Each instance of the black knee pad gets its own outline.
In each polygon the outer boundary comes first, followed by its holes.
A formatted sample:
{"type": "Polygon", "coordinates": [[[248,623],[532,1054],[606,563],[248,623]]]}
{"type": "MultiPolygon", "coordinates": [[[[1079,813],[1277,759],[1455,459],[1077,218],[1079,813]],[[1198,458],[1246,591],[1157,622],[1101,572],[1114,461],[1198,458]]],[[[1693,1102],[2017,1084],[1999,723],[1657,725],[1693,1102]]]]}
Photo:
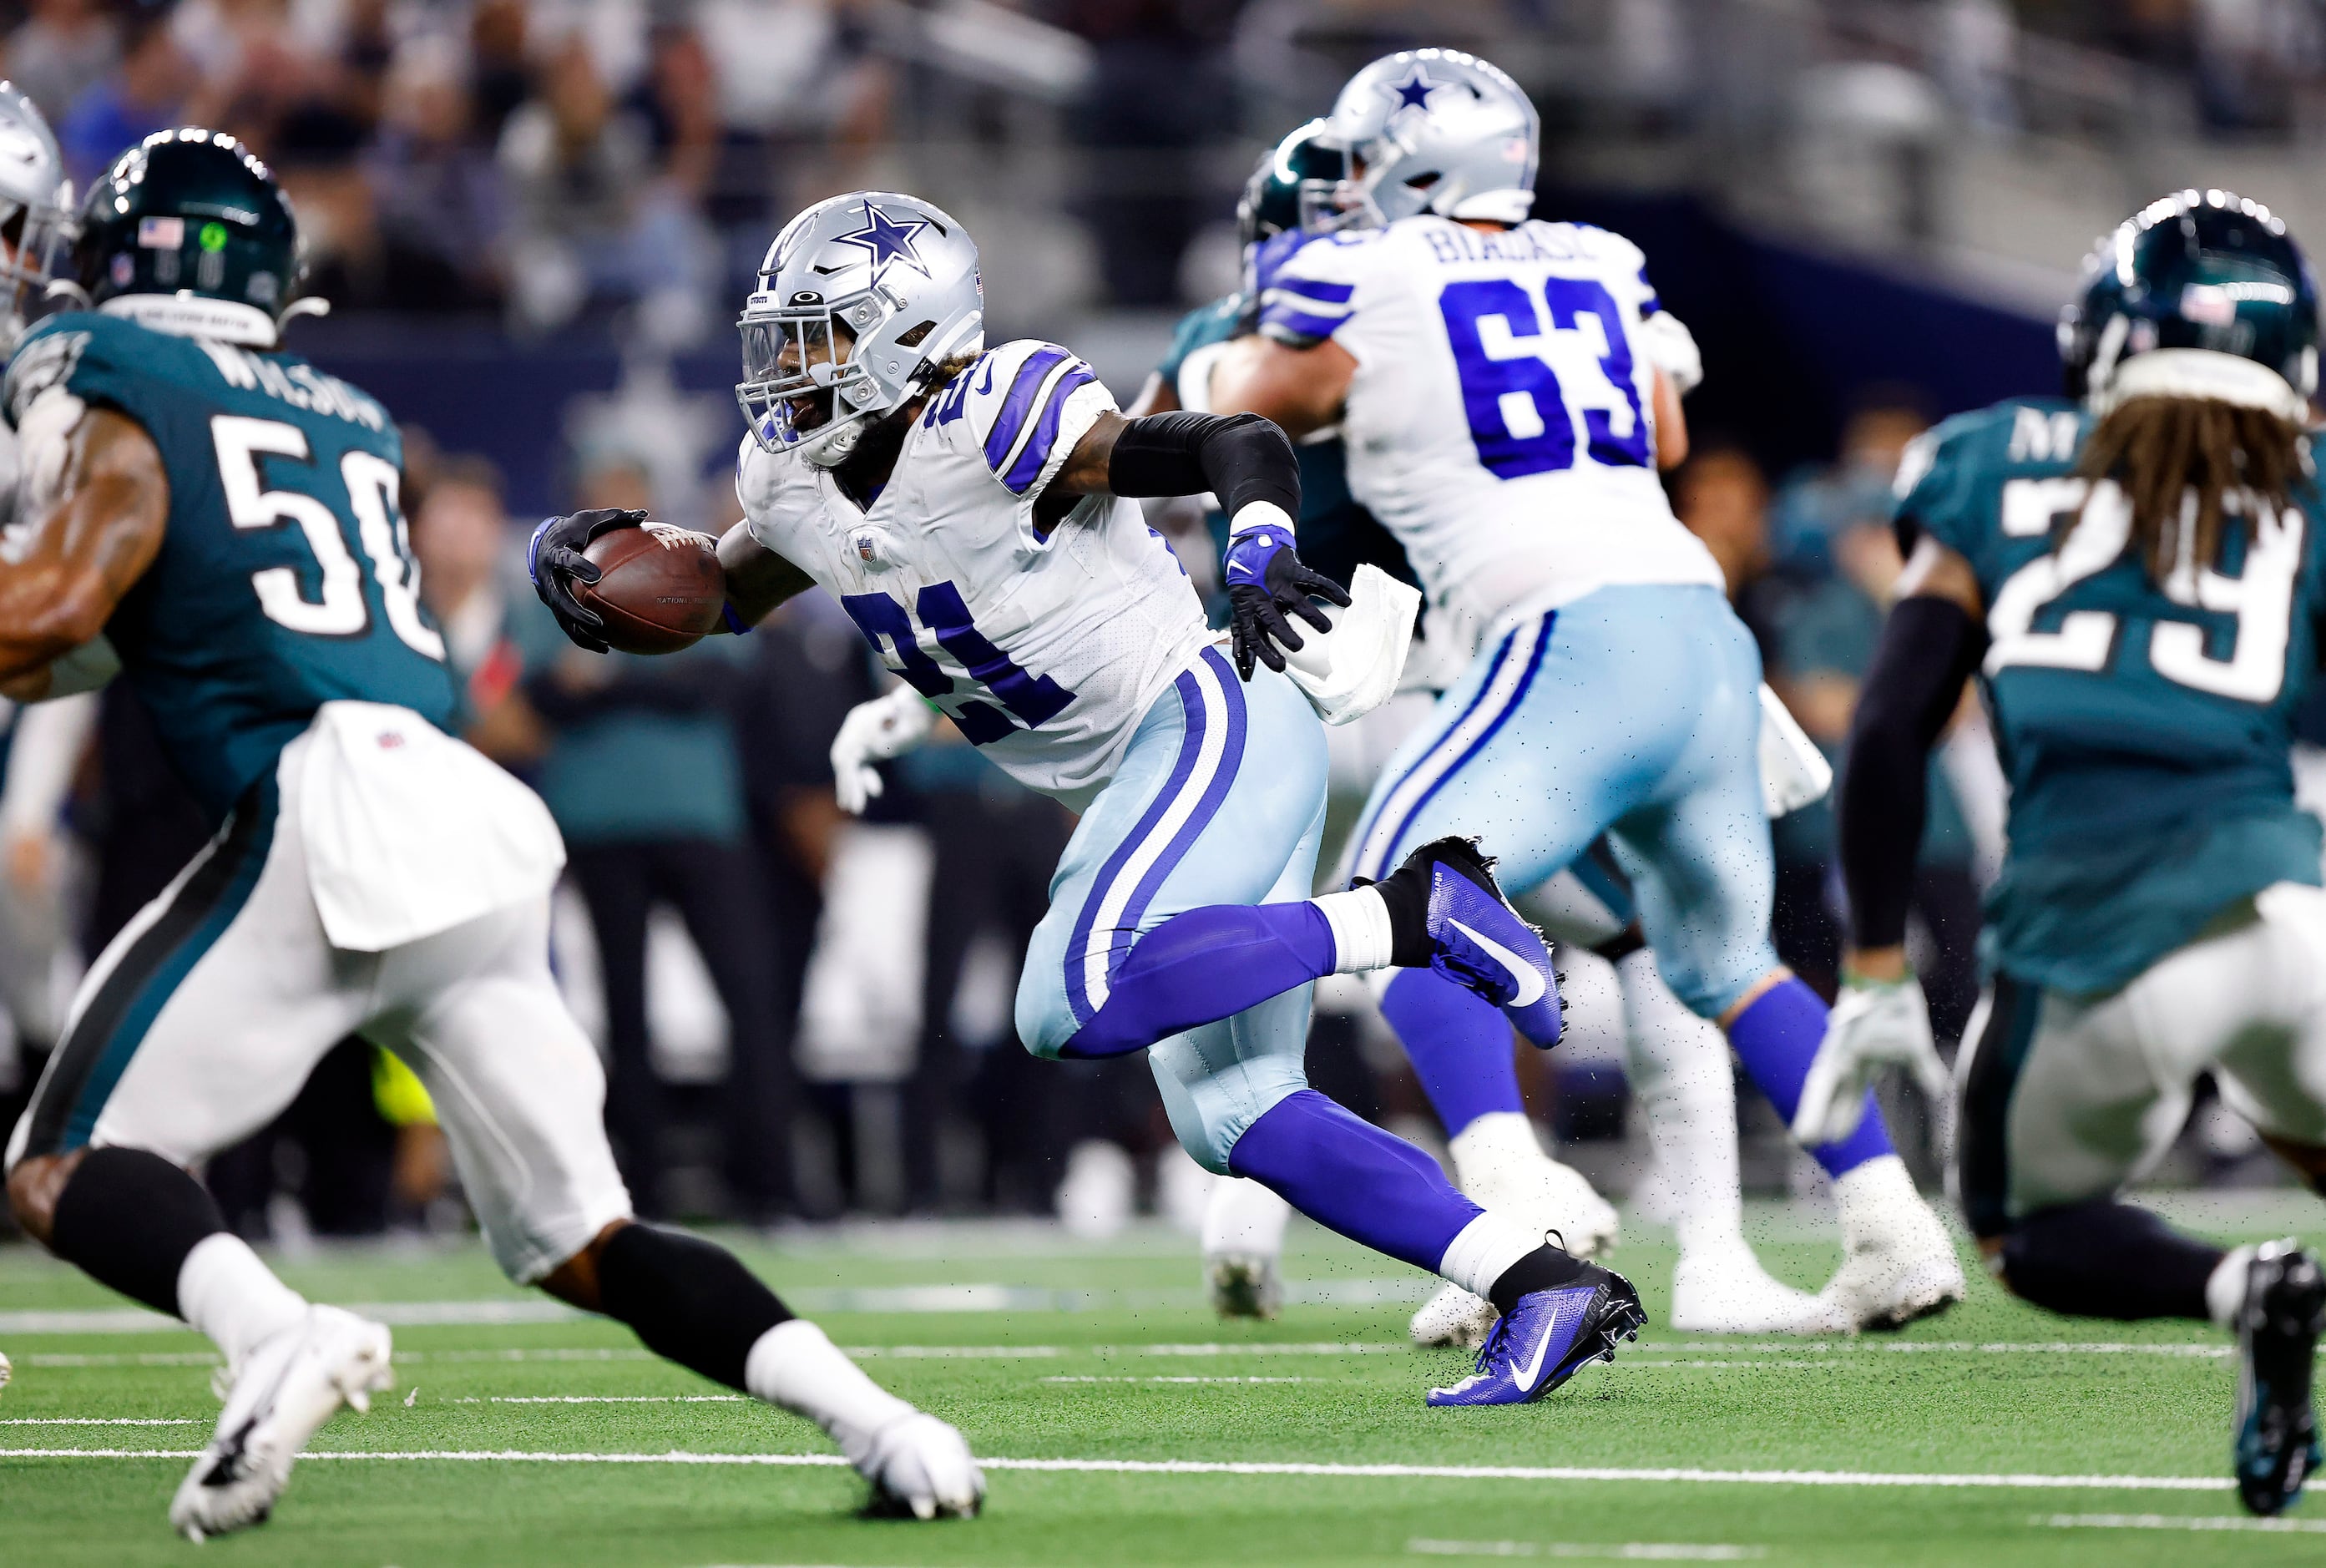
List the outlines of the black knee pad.
{"type": "Polygon", "coordinates": [[[2004,1277],[2014,1293],[2034,1304],[2059,1313],[2129,1321],[2167,1318],[2209,1319],[2204,1287],[2226,1250],[2181,1235],[2148,1211],[2107,1199],[2042,1210],[2018,1222],[2005,1237],[2001,1255],[2004,1277]]]}
{"type": "Polygon", "coordinates": [[[600,1306],[605,1314],[628,1325],[649,1349],[728,1386],[743,1389],[745,1364],[750,1349],[767,1330],[793,1317],[777,1297],[730,1253],[709,1242],[678,1232],[634,1222],[619,1229],[599,1252],[598,1271],[600,1306]]]}
{"type": "Polygon", "coordinates": [[[202,1240],[227,1228],[209,1191],[186,1171],[157,1154],[136,1149],[108,1147],[90,1151],[70,1175],[59,1197],[51,1221],[50,1250],[107,1286],[160,1311],[179,1316],[177,1280],[187,1255],[202,1240]]]}

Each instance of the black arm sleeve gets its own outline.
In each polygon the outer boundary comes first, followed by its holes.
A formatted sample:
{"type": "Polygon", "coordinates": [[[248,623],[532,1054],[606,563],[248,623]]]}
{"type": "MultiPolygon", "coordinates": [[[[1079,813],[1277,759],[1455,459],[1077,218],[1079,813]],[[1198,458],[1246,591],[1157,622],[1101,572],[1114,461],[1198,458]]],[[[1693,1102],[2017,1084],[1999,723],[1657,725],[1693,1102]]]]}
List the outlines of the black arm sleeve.
{"type": "Polygon", "coordinates": [[[1931,595],[1903,598],[1892,611],[1856,703],[1838,799],[1839,848],[1849,907],[1852,946],[1861,949],[1896,946],[1903,938],[1913,873],[1926,818],[1928,756],[1956,707],[1964,682],[1977,668],[1987,643],[1984,629],[1958,603],[1931,595]]]}
{"type": "Polygon", "coordinates": [[[1272,501],[1295,519],[1300,513],[1298,463],[1289,437],[1273,422],[1249,411],[1223,416],[1176,410],[1130,420],[1116,440],[1110,461],[1108,489],[1118,497],[1188,496],[1208,490],[1217,495],[1231,518],[1247,503],[1272,501]]]}

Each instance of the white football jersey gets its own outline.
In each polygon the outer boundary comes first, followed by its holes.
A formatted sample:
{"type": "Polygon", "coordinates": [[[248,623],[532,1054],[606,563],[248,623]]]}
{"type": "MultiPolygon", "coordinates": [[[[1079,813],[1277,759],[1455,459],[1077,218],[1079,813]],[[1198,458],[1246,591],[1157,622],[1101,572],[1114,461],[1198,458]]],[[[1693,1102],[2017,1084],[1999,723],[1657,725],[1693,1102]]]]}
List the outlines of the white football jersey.
{"type": "Polygon", "coordinates": [[[990,350],[935,396],[909,429],[890,478],[868,508],[860,509],[827,471],[795,457],[768,454],[747,435],[739,462],[738,490],[753,537],[806,573],[841,602],[889,667],[934,702],[998,765],[1026,785],[1073,802],[1109,779],[1146,711],[1212,636],[1186,573],[1133,500],[1084,497],[1045,539],[1035,531],[1034,504],[1093,423],[1116,404],[1085,363],[1061,347],[1022,340],[990,350]]]}
{"type": "Polygon", "coordinates": [[[1343,428],[1351,490],[1402,543],[1432,602],[1480,633],[1497,616],[1520,604],[1557,606],[1613,583],[1722,583],[1717,562],[1672,515],[1656,470],[1652,365],[1634,332],[1659,307],[1639,250],[1624,238],[1588,226],[1533,220],[1492,234],[1424,214],[1377,229],[1326,235],[1300,247],[1273,276],[1261,298],[1261,331],[1297,348],[1332,339],[1357,360],[1343,428]]]}

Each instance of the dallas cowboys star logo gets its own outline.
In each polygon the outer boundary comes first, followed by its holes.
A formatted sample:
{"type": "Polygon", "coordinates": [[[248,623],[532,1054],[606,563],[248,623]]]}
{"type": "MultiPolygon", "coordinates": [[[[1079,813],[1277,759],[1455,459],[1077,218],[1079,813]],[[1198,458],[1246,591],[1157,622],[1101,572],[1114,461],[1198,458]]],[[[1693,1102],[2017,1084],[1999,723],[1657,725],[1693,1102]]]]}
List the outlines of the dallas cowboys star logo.
{"type": "Polygon", "coordinates": [[[1404,79],[1394,84],[1385,84],[1383,90],[1392,94],[1397,100],[1392,115],[1409,107],[1428,108],[1429,94],[1449,84],[1433,82],[1428,78],[1424,68],[1417,61],[1404,79]]]}
{"type": "Polygon", "coordinates": [[[889,263],[902,263],[929,277],[929,269],[919,257],[914,242],[918,234],[933,226],[926,219],[909,217],[900,221],[870,201],[865,203],[866,227],[855,232],[834,236],[834,242],[861,246],[870,253],[873,282],[879,283],[889,263]]]}

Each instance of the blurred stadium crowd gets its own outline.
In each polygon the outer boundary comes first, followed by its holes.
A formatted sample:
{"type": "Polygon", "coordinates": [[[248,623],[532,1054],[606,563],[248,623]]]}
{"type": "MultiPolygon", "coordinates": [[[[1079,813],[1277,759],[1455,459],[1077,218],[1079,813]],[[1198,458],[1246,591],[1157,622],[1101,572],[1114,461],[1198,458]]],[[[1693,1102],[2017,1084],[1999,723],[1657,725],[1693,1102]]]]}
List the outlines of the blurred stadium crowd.
{"type": "MultiPolygon", "coordinates": [[[[822,194],[868,183],[920,189],[963,212],[988,247],[989,277],[1027,257],[1059,319],[1009,322],[1063,338],[1095,307],[1168,312],[1233,285],[1233,197],[1259,147],[1320,107],[1353,64],[1415,42],[1480,48],[1536,92],[1554,139],[1617,124],[1650,135],[1726,112],[1701,89],[1721,36],[1801,24],[1858,37],[1857,68],[1904,70],[1962,121],[2010,126],[2031,115],[2026,60],[2065,58],[2163,78],[2206,135],[2296,138],[2326,86],[2326,7],[2310,0],[1962,0],[1822,5],[1805,0],[1476,0],[1458,14],[1390,0],[181,0],[0,4],[0,68],[50,116],[79,182],[148,131],[193,122],[233,130],[274,163],[302,219],[310,283],[345,318],[452,317],[518,345],[597,332],[637,363],[722,345],[727,325],[780,219],[822,194]],[[982,222],[1000,169],[1037,191],[1031,226],[982,222]]],[[[1205,1178],[1173,1146],[1142,1062],[1037,1064],[1011,1035],[1014,968],[1072,822],[955,743],[890,764],[890,789],[861,823],[836,806],[825,752],[843,714],[887,679],[838,608],[811,593],[746,639],[715,639],[672,659],[595,658],[567,647],[527,587],[502,475],[460,431],[408,425],[407,505],[427,602],[452,649],[470,739],[543,792],[570,845],[556,947],[562,980],[611,1059],[608,1120],[641,1211],[762,1222],[853,1213],[1049,1212],[1102,1229],[1143,1205],[1192,1214],[1205,1178]]],[[[134,699],[118,691],[11,715],[0,816],[0,1125],[28,1093],[80,969],[206,836],[134,699]]],[[[1874,384],[1853,395],[1830,458],[1778,474],[1712,429],[1671,481],[1679,516],[1714,548],[1779,691],[1819,742],[1838,749],[1901,563],[1887,526],[1888,484],[1903,446],[1940,411],[1914,387],[1874,384]]],[[[208,1173],[234,1223],[250,1233],[353,1235],[464,1223],[423,1095],[390,1060],[349,1041],[277,1125],[208,1173]]],[[[1941,1036],[1958,1038],[1976,998],[1978,893],[2000,856],[2001,780],[1974,709],[1940,758],[1913,938],[1941,1036]]],[[[568,427],[563,504],[641,507],[712,528],[740,515],[721,481],[737,422],[672,425],[648,371],[568,427]]],[[[1574,953],[1577,1037],[1524,1065],[1542,1120],[1578,1164],[1625,1181],[1613,985],[1574,953]]],[[[1424,1101],[1355,985],[1322,996],[1311,1076],[1354,1109],[1426,1134],[1424,1101]]],[[[1839,959],[1830,812],[1819,806],[1780,823],[1779,948],[1828,991],[1839,959]]],[[[1392,706],[1341,740],[1335,820],[1345,823],[1414,709],[1392,706]]],[[[1199,584],[1216,581],[1207,533],[1186,505],[1154,511],[1199,584]]],[[[1795,1179],[1772,1115],[1758,1108],[1761,1186],[1795,1179]]],[[[2196,1143],[2198,1161],[2228,1169],[2252,1151],[2227,1126],[2196,1143]]]]}

